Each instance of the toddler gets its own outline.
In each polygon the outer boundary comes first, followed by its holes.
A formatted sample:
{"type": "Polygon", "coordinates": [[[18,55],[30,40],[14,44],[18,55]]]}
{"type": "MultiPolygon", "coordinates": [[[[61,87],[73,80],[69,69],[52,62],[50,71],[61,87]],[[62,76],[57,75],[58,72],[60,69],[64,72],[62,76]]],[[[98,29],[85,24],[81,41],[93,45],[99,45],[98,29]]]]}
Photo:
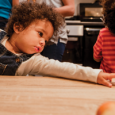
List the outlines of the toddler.
{"type": "Polygon", "coordinates": [[[94,52],[93,57],[94,55],[94,60],[98,62],[100,62],[101,60],[100,69],[103,69],[104,72],[113,73],[115,73],[115,1],[113,0],[102,0],[103,12],[104,18],[105,28],[101,29],[96,42],[93,48],[94,52]]]}
{"type": "Polygon", "coordinates": [[[5,31],[1,31],[0,34],[0,75],[8,75],[25,76],[29,74],[32,75],[43,75],[67,78],[80,80],[89,81],[105,85],[111,88],[112,84],[107,80],[112,80],[110,79],[115,78],[115,74],[105,73],[100,69],[93,69],[89,67],[84,67],[76,64],[64,62],[60,62],[56,60],[46,58],[39,54],[41,53],[44,48],[45,44],[47,44],[50,38],[52,37],[53,33],[56,35],[59,29],[63,24],[63,17],[58,13],[48,6],[43,3],[44,4],[33,3],[23,2],[16,6],[12,9],[12,14],[9,20],[5,31]]]}

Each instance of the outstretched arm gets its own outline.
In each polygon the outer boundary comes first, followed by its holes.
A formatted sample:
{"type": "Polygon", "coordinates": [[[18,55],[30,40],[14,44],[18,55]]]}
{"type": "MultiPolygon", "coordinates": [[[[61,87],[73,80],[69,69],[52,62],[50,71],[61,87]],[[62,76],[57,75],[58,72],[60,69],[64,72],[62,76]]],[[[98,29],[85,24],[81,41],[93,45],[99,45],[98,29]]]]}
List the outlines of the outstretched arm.
{"type": "Polygon", "coordinates": [[[64,62],[60,62],[56,60],[52,59],[49,59],[39,54],[36,54],[33,56],[28,60],[22,63],[18,69],[16,73],[16,75],[20,76],[21,75],[28,75],[26,74],[35,75],[46,75],[50,76],[61,77],[65,78],[81,80],[85,81],[89,81],[97,83],[97,77],[100,71],[103,71],[100,69],[92,69],[91,67],[87,67],[81,66],[77,64],[70,63],[64,62]]]}
{"type": "Polygon", "coordinates": [[[101,71],[103,70],[99,69],[94,69],[90,67],[79,66],[81,65],[65,62],[61,62],[51,59],[49,60],[48,58],[44,57],[43,56],[39,54],[36,54],[33,56],[28,60],[22,63],[18,69],[15,75],[16,75],[20,76],[29,74],[32,75],[41,75],[45,76],[43,75],[51,76],[60,77],[72,79],[87,81],[96,82],[94,83],[102,84],[109,87],[112,87],[112,85],[108,80],[112,81],[110,80],[113,78],[115,78],[115,73],[106,73],[101,71]]]}

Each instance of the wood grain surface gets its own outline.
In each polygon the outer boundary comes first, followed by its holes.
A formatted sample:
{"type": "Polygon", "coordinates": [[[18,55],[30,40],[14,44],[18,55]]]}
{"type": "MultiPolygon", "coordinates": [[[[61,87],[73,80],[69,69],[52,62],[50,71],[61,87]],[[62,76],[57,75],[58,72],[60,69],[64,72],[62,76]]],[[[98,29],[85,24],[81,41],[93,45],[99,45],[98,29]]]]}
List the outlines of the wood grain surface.
{"type": "Polygon", "coordinates": [[[100,85],[93,83],[80,81],[65,79],[59,78],[47,77],[19,76],[0,76],[0,115],[96,115],[97,108],[104,102],[109,101],[115,101],[115,85],[111,88],[105,87],[107,86],[100,85]]]}

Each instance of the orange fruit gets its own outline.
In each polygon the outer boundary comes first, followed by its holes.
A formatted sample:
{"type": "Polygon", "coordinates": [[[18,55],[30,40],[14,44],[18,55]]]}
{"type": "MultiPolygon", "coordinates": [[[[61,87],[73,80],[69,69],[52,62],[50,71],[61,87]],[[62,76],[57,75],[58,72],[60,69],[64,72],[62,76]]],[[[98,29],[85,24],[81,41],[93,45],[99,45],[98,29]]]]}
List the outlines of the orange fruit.
{"type": "Polygon", "coordinates": [[[99,108],[98,107],[97,114],[95,115],[115,115],[115,102],[110,101],[108,102],[103,103],[99,108]]]}

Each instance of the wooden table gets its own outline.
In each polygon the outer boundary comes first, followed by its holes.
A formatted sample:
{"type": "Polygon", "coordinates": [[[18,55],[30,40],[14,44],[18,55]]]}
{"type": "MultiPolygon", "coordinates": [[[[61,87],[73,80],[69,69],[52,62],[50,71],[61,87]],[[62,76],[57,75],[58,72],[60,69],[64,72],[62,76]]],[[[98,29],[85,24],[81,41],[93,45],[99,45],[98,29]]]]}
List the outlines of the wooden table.
{"type": "Polygon", "coordinates": [[[111,88],[104,86],[92,83],[80,81],[71,80],[59,78],[47,77],[36,77],[28,76],[30,77],[24,76],[0,76],[0,115],[96,115],[96,111],[99,106],[104,102],[109,101],[115,101],[115,85],[111,88]]]}

